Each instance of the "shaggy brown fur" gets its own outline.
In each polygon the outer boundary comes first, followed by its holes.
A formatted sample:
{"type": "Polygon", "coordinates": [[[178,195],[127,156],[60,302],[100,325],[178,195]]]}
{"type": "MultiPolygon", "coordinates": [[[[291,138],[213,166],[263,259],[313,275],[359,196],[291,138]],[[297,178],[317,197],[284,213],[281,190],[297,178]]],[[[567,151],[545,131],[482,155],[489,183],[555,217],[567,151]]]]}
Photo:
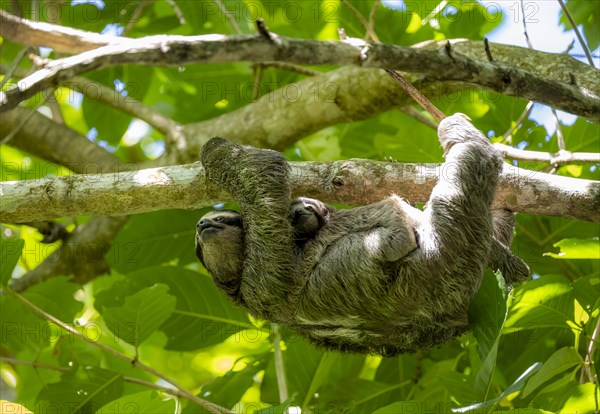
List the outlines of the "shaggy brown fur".
{"type": "MultiPolygon", "coordinates": [[[[437,133],[447,156],[439,180],[424,211],[419,211],[395,196],[370,205],[348,210],[327,210],[330,216],[314,235],[304,238],[300,249],[296,243],[289,214],[290,198],[289,167],[282,155],[276,152],[237,145],[219,138],[212,139],[203,148],[201,157],[209,179],[221,185],[239,201],[243,218],[243,263],[239,263],[241,255],[219,253],[224,260],[236,261],[242,267],[237,287],[225,293],[256,316],[292,327],[315,343],[330,348],[355,352],[391,355],[438,345],[468,330],[467,309],[469,301],[479,287],[484,269],[489,262],[501,268],[506,263],[517,264],[515,269],[507,269],[517,280],[528,274],[527,268],[506,249],[512,235],[505,228],[493,238],[491,203],[502,164],[501,158],[487,139],[459,113],[442,121],[437,133]]],[[[204,261],[213,276],[220,274],[222,265],[203,256],[204,261]]],[[[208,252],[204,246],[200,254],[208,252]]]]}

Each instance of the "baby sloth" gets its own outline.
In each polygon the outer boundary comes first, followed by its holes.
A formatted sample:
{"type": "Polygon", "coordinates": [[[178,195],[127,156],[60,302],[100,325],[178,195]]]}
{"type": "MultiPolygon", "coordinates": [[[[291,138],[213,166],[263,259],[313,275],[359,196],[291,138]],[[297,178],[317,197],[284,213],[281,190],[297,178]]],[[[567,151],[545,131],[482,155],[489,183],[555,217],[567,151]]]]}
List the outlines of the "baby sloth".
{"type": "Polygon", "coordinates": [[[292,203],[287,160],[277,152],[238,145],[219,138],[212,139],[202,149],[201,157],[208,179],[222,186],[238,200],[242,213],[211,211],[198,222],[197,254],[222,290],[235,302],[257,317],[290,326],[316,344],[339,350],[390,355],[439,345],[468,330],[467,312],[469,301],[479,287],[484,269],[490,264],[505,271],[507,279],[516,280],[527,276],[528,268],[506,248],[512,235],[512,214],[499,212],[495,239],[491,204],[503,161],[487,139],[458,113],[440,122],[438,135],[446,156],[438,182],[424,211],[417,210],[395,195],[370,205],[347,210],[336,210],[316,200],[300,199],[292,203]]]}

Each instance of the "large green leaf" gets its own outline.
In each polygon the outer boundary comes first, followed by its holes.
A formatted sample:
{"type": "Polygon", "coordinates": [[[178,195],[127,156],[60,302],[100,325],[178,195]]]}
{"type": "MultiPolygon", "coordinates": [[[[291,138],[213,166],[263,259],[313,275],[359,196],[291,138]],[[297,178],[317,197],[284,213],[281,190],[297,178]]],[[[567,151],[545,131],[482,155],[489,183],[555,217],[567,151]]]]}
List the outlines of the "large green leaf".
{"type": "Polygon", "coordinates": [[[159,328],[167,334],[167,349],[183,351],[190,351],[222,342],[230,336],[244,329],[251,329],[255,331],[254,338],[265,338],[269,335],[260,329],[254,327],[248,320],[247,314],[232,305],[216,287],[212,281],[207,275],[181,268],[168,266],[142,269],[128,274],[126,279],[113,284],[110,288],[96,294],[95,308],[122,306],[126,297],[133,294],[139,290],[157,283],[164,284],[169,287],[169,295],[174,296],[177,300],[175,309],[172,314],[159,328]]]}
{"type": "Polygon", "coordinates": [[[523,397],[526,397],[545,383],[555,377],[555,376],[582,364],[583,363],[582,359],[576,351],[570,347],[566,347],[558,350],[545,362],[539,371],[532,377],[531,377],[523,391],[523,397]]]}
{"type": "Polygon", "coordinates": [[[494,405],[506,397],[518,391],[522,390],[526,383],[527,379],[539,371],[541,365],[540,363],[536,363],[525,370],[519,377],[518,379],[509,386],[498,396],[489,400],[463,407],[453,409],[452,412],[461,413],[478,412],[477,410],[494,405]]]}
{"type": "Polygon", "coordinates": [[[546,387],[543,392],[536,396],[532,403],[535,406],[556,413],[582,413],[591,414],[599,410],[600,392],[597,384],[589,383],[581,384],[568,377],[566,377],[561,380],[555,382],[546,387]]]}
{"type": "Polygon", "coordinates": [[[264,368],[267,355],[263,355],[263,358],[252,360],[242,369],[238,371],[230,370],[224,375],[203,386],[199,397],[228,408],[232,408],[241,398],[254,383],[254,378],[256,374],[264,368]]]}
{"type": "Polygon", "coordinates": [[[495,367],[499,341],[506,317],[507,308],[506,303],[506,288],[503,277],[499,274],[495,274],[488,270],[484,274],[480,289],[472,299],[469,305],[469,323],[477,340],[478,349],[482,365],[477,375],[475,384],[480,399],[486,399],[490,388],[492,376],[495,367]]]}
{"type": "Polygon", "coordinates": [[[24,293],[24,296],[40,308],[52,315],[67,323],[72,323],[75,318],[75,314],[82,309],[83,304],[75,299],[75,292],[81,288],[79,285],[70,282],[67,277],[62,276],[50,279],[42,283],[33,286],[24,293]]]}
{"type": "Polygon", "coordinates": [[[0,263],[3,263],[0,267],[0,281],[2,286],[6,287],[11,278],[12,273],[19,259],[24,243],[22,239],[14,237],[4,237],[3,234],[0,238],[0,263]]]}
{"type": "Polygon", "coordinates": [[[598,272],[577,280],[573,285],[574,294],[577,300],[587,313],[590,315],[599,308],[598,304],[600,301],[600,275],[598,272]]]}
{"type": "Polygon", "coordinates": [[[89,367],[81,368],[77,371],[75,376],[71,373],[65,374],[60,382],[48,384],[38,395],[38,400],[40,403],[40,412],[51,412],[45,410],[64,410],[70,413],[86,413],[96,409],[121,396],[123,391],[123,379],[121,374],[111,371],[91,366],[89,367]]]}
{"type": "Polygon", "coordinates": [[[584,239],[570,238],[561,240],[553,245],[555,247],[559,247],[561,251],[558,253],[546,253],[546,255],[556,259],[593,259],[597,260],[600,259],[600,238],[596,237],[594,238],[584,239]]]}
{"type": "Polygon", "coordinates": [[[570,285],[567,279],[559,275],[548,275],[539,279],[533,280],[514,289],[510,308],[504,331],[506,333],[522,330],[542,328],[558,328],[571,329],[569,322],[573,322],[574,302],[574,296],[570,285]]]}
{"type": "Polygon", "coordinates": [[[114,241],[111,248],[106,257],[111,266],[124,274],[138,269],[175,261],[179,264],[186,264],[197,260],[195,256],[194,238],[197,220],[202,216],[202,212],[190,212],[179,210],[166,210],[137,215],[131,218],[114,241]]]}
{"type": "Polygon", "coordinates": [[[102,314],[108,327],[116,336],[133,345],[137,346],[145,340],[167,320],[172,314],[175,308],[176,302],[176,298],[168,293],[169,287],[163,284],[157,284],[153,286],[145,288],[125,298],[123,306],[107,307],[103,307],[102,314]]]}
{"type": "Polygon", "coordinates": [[[171,414],[176,412],[177,402],[173,399],[164,399],[155,391],[145,391],[133,394],[128,394],[106,404],[99,409],[95,414],[133,413],[138,414],[171,414]]]}

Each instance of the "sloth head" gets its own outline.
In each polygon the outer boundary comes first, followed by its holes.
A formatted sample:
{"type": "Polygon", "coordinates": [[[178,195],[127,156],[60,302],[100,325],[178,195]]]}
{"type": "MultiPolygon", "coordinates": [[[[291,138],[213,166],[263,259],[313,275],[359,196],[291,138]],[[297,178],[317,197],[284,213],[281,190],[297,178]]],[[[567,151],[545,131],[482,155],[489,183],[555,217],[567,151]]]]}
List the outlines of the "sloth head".
{"type": "Polygon", "coordinates": [[[200,261],[211,274],[217,286],[230,295],[236,295],[239,289],[239,283],[242,273],[244,249],[243,223],[241,214],[235,211],[227,210],[216,210],[206,213],[198,222],[196,228],[196,255],[200,261]]]}
{"type": "Polygon", "coordinates": [[[290,208],[290,218],[294,234],[294,241],[296,245],[300,247],[309,240],[314,238],[323,225],[329,221],[331,212],[333,211],[333,207],[329,207],[320,201],[315,199],[300,197],[293,201],[290,208]]]}

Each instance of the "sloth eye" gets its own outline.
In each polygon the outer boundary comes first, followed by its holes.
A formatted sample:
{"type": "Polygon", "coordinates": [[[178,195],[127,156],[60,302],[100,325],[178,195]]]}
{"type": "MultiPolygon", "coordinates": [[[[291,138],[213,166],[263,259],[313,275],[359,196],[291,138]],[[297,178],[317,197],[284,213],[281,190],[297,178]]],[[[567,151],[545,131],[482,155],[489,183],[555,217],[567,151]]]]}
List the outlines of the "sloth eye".
{"type": "Polygon", "coordinates": [[[221,222],[223,221],[223,217],[216,217],[215,220],[217,222],[221,222]]]}
{"type": "Polygon", "coordinates": [[[315,211],[315,208],[313,206],[309,205],[305,207],[308,208],[306,209],[310,211],[313,212],[315,211]]]}

